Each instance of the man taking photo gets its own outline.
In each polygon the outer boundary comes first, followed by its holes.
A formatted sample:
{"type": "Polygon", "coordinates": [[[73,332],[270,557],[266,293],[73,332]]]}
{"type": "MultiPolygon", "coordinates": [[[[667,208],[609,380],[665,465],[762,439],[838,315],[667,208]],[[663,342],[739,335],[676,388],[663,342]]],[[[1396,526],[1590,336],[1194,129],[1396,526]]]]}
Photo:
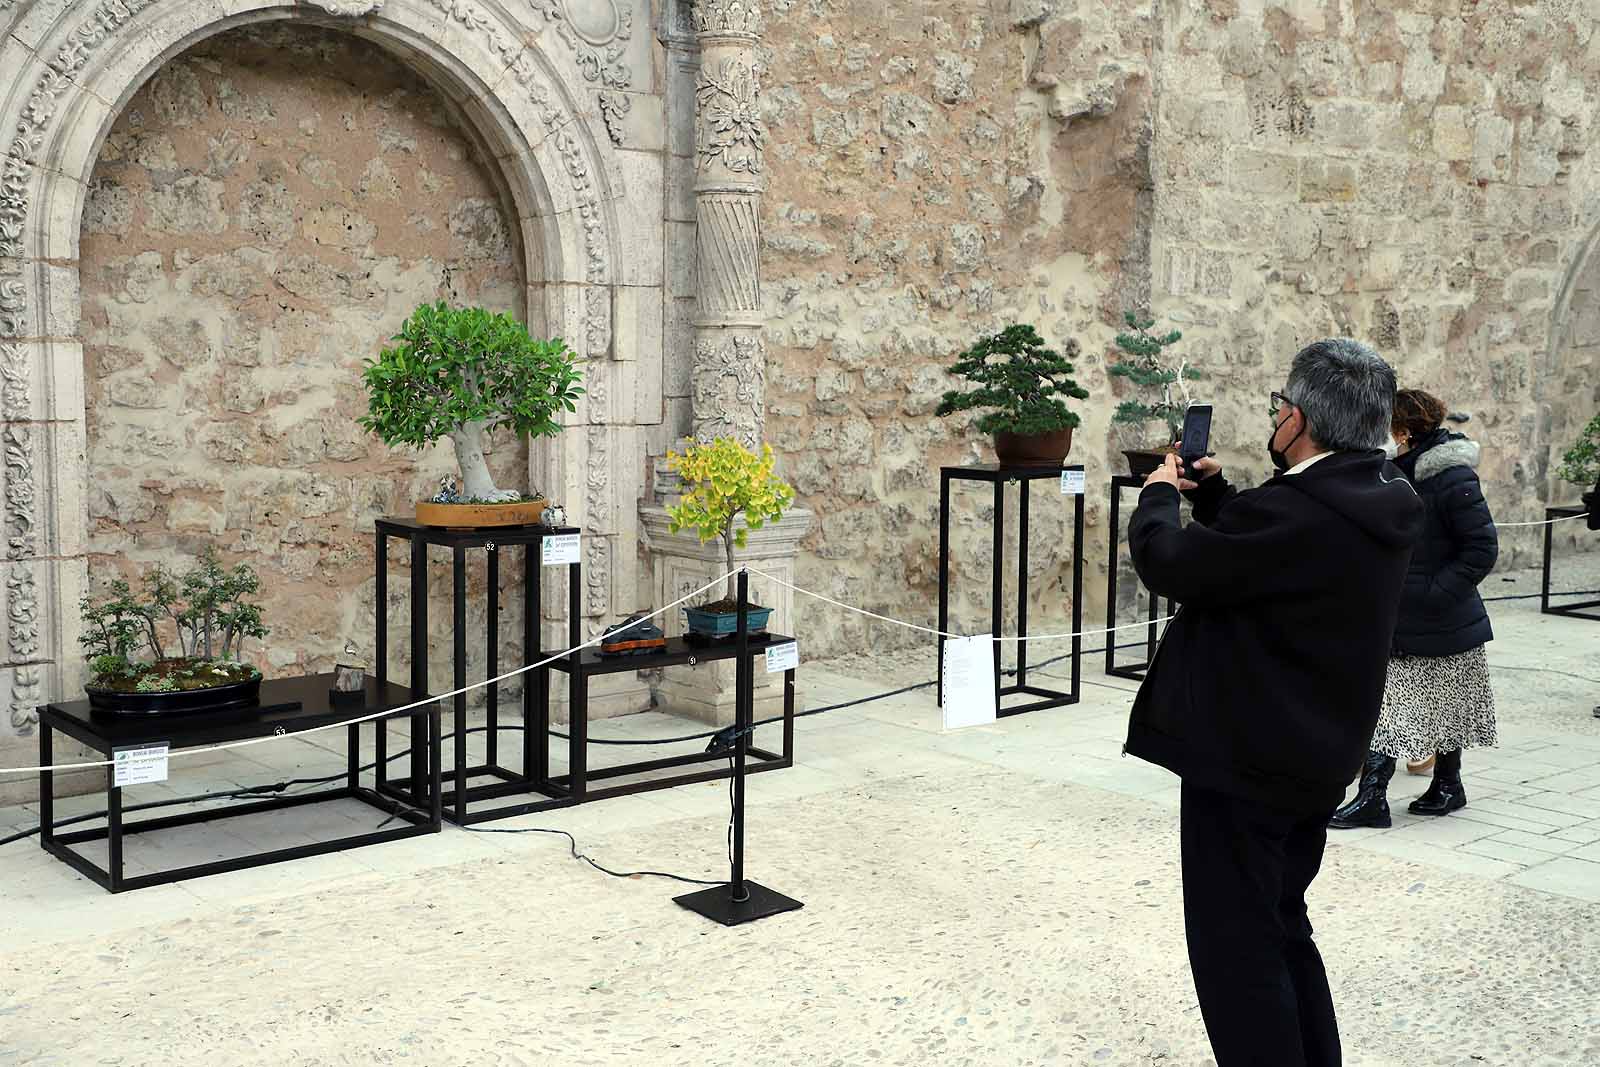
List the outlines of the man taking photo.
{"type": "Polygon", "coordinates": [[[1272,430],[1266,447],[1278,474],[1260,487],[1241,492],[1228,484],[1215,460],[1202,459],[1186,472],[1174,455],[1146,481],[1128,533],[1134,565],[1147,588],[1181,603],[1135,699],[1125,751],[1181,775],[1181,852],[1186,933],[1193,978],[1218,1067],[1334,1067],[1342,1061],[1334,1008],[1304,899],[1323,857],[1327,821],[1361,766],[1377,720],[1403,580],[1422,517],[1420,500],[1379,448],[1388,436],[1397,382],[1393,371],[1374,351],[1350,339],[1329,339],[1311,344],[1296,355],[1283,391],[1272,395],[1272,430]],[[1194,504],[1192,524],[1179,520],[1180,490],[1194,504]]]}

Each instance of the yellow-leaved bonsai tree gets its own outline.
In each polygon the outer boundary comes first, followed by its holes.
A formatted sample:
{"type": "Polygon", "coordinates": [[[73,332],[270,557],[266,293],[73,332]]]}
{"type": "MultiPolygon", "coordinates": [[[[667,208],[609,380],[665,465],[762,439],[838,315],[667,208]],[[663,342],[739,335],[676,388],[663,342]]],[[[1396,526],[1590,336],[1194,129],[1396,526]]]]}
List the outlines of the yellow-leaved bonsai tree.
{"type": "Polygon", "coordinates": [[[736,610],[735,550],[746,546],[750,529],[760,529],[767,521],[777,521],[794,501],[794,489],[774,473],[775,459],[770,445],[762,444],[759,456],[733,438],[719,437],[709,443],[691,443],[681,452],[668,452],[668,466],[683,479],[684,489],[680,502],[667,509],[672,533],[692,529],[704,544],[721,537],[729,573],[724,600],[703,608],[716,613],[736,610]]]}

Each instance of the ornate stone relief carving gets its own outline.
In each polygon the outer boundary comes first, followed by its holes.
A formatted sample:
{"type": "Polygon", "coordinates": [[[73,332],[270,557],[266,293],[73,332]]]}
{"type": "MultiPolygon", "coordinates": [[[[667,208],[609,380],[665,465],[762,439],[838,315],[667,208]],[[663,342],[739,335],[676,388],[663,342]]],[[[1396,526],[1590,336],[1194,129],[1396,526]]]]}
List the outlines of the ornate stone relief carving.
{"type": "Polygon", "coordinates": [[[38,706],[44,702],[42,687],[42,673],[39,667],[29,665],[16,668],[13,673],[9,713],[10,725],[15,732],[24,736],[31,734],[38,721],[38,706]]]}
{"type": "Polygon", "coordinates": [[[30,566],[16,566],[7,579],[8,657],[11,662],[24,663],[36,658],[39,649],[35,579],[30,566]]]}
{"type": "Polygon", "coordinates": [[[759,36],[762,31],[762,14],[759,0],[695,0],[692,7],[692,16],[695,30],[700,33],[731,33],[759,36]]]}
{"type": "Polygon", "coordinates": [[[623,119],[631,109],[631,98],[627,93],[603,90],[598,93],[597,97],[600,113],[612,143],[621,146],[623,138],[623,119]]]}
{"type": "Polygon", "coordinates": [[[573,50],[578,68],[587,81],[614,88],[627,88],[631,81],[631,72],[624,61],[627,43],[631,40],[633,12],[629,0],[537,0],[532,0],[534,7],[542,13],[547,22],[553,24],[562,40],[573,50]]]}
{"type": "Polygon", "coordinates": [[[31,556],[36,548],[34,507],[35,495],[33,456],[33,441],[30,428],[25,424],[11,423],[4,427],[4,450],[6,471],[5,516],[8,558],[19,559],[31,556]]]}
{"type": "Polygon", "coordinates": [[[590,358],[604,358],[610,349],[610,292],[607,288],[593,287],[585,292],[585,315],[586,351],[590,358]]]}
{"type": "Polygon", "coordinates": [[[361,17],[374,13],[383,7],[384,0],[308,0],[311,4],[336,16],[354,18],[361,17]]]}
{"type": "Polygon", "coordinates": [[[766,131],[758,108],[759,70],[752,64],[733,57],[719,62],[715,72],[702,70],[696,88],[697,151],[702,167],[718,162],[730,171],[755,175],[763,171],[766,131]]]}
{"type": "Polygon", "coordinates": [[[697,439],[708,440],[718,436],[734,437],[752,449],[759,447],[763,424],[766,349],[761,333],[732,333],[717,337],[704,337],[697,340],[691,382],[691,402],[695,420],[694,433],[697,439]]]}

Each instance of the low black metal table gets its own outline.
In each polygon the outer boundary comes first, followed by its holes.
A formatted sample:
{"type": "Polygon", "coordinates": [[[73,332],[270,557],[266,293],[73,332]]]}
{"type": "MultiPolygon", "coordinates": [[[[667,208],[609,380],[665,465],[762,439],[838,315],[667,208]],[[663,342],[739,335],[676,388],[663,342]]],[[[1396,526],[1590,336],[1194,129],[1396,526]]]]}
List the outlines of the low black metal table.
{"type": "Polygon", "coordinates": [[[1572,519],[1587,514],[1588,509],[1582,506],[1557,506],[1546,508],[1543,547],[1540,609],[1542,613],[1600,621],[1600,614],[1592,610],[1600,607],[1600,600],[1593,600],[1576,603],[1552,606],[1550,602],[1551,595],[1551,578],[1554,524],[1549,520],[1560,519],[1572,519]]]}
{"type": "MultiPolygon", "coordinates": [[[[570,797],[573,803],[621,796],[679,785],[730,778],[732,771],[726,766],[658,776],[601,788],[590,788],[593,781],[645,775],[728,760],[730,753],[707,751],[633,762],[591,770],[586,766],[588,678],[607,674],[688,666],[738,658],[733,639],[698,644],[684,637],[670,638],[664,651],[642,655],[601,656],[593,647],[551,663],[551,669],[568,675],[571,683],[571,735],[574,753],[568,774],[554,778],[550,784],[570,797]]],[[[781,753],[749,745],[744,750],[754,764],[745,769],[750,774],[793,766],[795,669],[785,669],[781,753]]],[[[753,709],[755,658],[765,656],[768,648],[796,640],[782,634],[751,634],[746,667],[736,672],[736,702],[753,709]]],[[[548,675],[544,675],[540,685],[548,685],[548,675]]]]}
{"type": "MultiPolygon", "coordinates": [[[[420,714],[429,724],[424,763],[435,784],[430,808],[401,807],[361,784],[360,731],[366,723],[347,726],[347,771],[343,786],[130,822],[123,818],[122,788],[115,785],[114,767],[106,767],[107,826],[64,833],[55,832],[53,771],[40,772],[40,846],[99,885],[113,893],[327,853],[440,831],[439,705],[434,704],[404,715],[420,714]],[[130,834],[217,821],[248,814],[291,808],[344,798],[359,800],[400,820],[397,827],[133,876],[124,874],[124,837],[130,834]],[[71,846],[100,839],[107,842],[107,860],[104,868],[71,846]]],[[[332,704],[328,695],[335,676],[328,674],[263,681],[259,705],[217,711],[163,715],[109,716],[91,711],[87,701],[51,704],[41,710],[39,730],[40,766],[51,766],[53,733],[63,733],[110,760],[118,749],[165,743],[173,751],[309,729],[407,706],[411,701],[410,690],[393,684],[381,687],[369,677],[364,700],[332,704]]],[[[380,738],[389,718],[376,718],[370,722],[380,738]]],[[[180,758],[170,766],[182,770],[180,758]]]]}
{"type": "MultiPolygon", "coordinates": [[[[937,655],[939,678],[937,696],[939,706],[943,706],[943,634],[949,632],[949,522],[951,483],[960,480],[987,482],[994,486],[993,571],[991,634],[1001,635],[1003,620],[1004,532],[1004,487],[1009,482],[1019,482],[1018,637],[1027,636],[1029,521],[1029,484],[1035,480],[1059,481],[1063,471],[1084,471],[1082,465],[1025,467],[984,464],[941,467],[939,539],[939,593],[937,655]]],[[[1027,642],[1017,641],[1016,684],[1002,685],[1001,655],[995,655],[995,680],[997,715],[1001,717],[1073,704],[1080,699],[1082,637],[1071,637],[1071,688],[1067,693],[1027,683],[1027,642]],[[1004,697],[1022,693],[1042,699],[1009,708],[1000,706],[1004,697]]],[[[1073,495],[1073,546],[1072,631],[1076,636],[1082,629],[1082,605],[1084,498],[1080,492],[1073,495]]]]}
{"type": "MultiPolygon", "coordinates": [[[[501,673],[499,657],[500,603],[500,549],[519,545],[523,551],[523,662],[542,660],[540,618],[543,595],[542,547],[547,538],[579,534],[578,528],[537,526],[461,529],[426,526],[409,517],[385,517],[376,521],[375,669],[380,680],[386,679],[388,659],[387,544],[390,537],[410,544],[411,691],[428,693],[428,549],[435,545],[450,549],[452,557],[453,690],[467,687],[466,583],[468,549],[485,549],[487,607],[485,627],[487,678],[501,673]]],[[[463,825],[576,803],[563,787],[554,784],[550,776],[548,666],[529,671],[522,678],[520,770],[502,765],[498,683],[486,685],[486,760],[471,766],[467,751],[466,693],[453,697],[452,751],[443,772],[448,791],[442,811],[451,822],[463,825]],[[513,802],[474,811],[473,804],[514,797],[513,802]]],[[[426,724],[421,717],[412,720],[409,774],[388,779],[386,731],[378,734],[379,792],[423,807],[430,801],[421,743],[426,724]]],[[[568,574],[568,648],[581,644],[581,563],[560,564],[568,574]]],[[[581,765],[583,724],[573,729],[569,757],[573,766],[581,765]]]]}
{"type": "MultiPolygon", "coordinates": [[[[1146,628],[1145,657],[1140,663],[1117,664],[1118,632],[1110,629],[1117,624],[1118,585],[1119,581],[1118,549],[1123,533],[1120,517],[1121,491],[1126,488],[1142,488],[1145,479],[1127,475],[1115,475],[1110,480],[1109,552],[1108,556],[1105,664],[1104,672],[1108,675],[1140,681],[1154,657],[1157,644],[1160,596],[1148,591],[1148,622],[1146,628]]],[[[1172,613],[1173,601],[1168,598],[1168,615],[1172,613]]]]}

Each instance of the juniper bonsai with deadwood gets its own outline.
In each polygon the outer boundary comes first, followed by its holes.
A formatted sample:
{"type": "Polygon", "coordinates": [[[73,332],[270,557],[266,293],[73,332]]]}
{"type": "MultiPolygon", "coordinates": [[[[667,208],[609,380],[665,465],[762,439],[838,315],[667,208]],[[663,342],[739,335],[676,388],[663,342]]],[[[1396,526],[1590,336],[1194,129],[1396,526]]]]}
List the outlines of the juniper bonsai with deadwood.
{"type": "Polygon", "coordinates": [[[1185,413],[1191,402],[1187,382],[1202,378],[1203,374],[1183,357],[1169,354],[1168,349],[1182,339],[1182,333],[1176,329],[1163,333],[1154,333],[1155,319],[1127,310],[1123,318],[1128,329],[1115,337],[1115,343],[1128,357],[1108,368],[1110,374],[1127,380],[1151,397],[1147,400],[1134,398],[1121,402],[1111,417],[1114,424],[1138,426],[1155,421],[1164,422],[1167,437],[1160,444],[1164,447],[1177,440],[1181,432],[1185,413]]]}
{"type": "Polygon", "coordinates": [[[1079,354],[1076,340],[1067,340],[1064,355],[1048,347],[1031,325],[1011,325],[999,333],[980,338],[947,369],[978,387],[965,392],[956,390],[946,391],[935,412],[940,417],[977,409],[993,409],[976,420],[976,429],[985,434],[1009,433],[1032,436],[1075,428],[1081,423],[1078,415],[1070,410],[1062,398],[1086,399],[1089,394],[1070,377],[1075,368],[1069,358],[1079,354]]]}

